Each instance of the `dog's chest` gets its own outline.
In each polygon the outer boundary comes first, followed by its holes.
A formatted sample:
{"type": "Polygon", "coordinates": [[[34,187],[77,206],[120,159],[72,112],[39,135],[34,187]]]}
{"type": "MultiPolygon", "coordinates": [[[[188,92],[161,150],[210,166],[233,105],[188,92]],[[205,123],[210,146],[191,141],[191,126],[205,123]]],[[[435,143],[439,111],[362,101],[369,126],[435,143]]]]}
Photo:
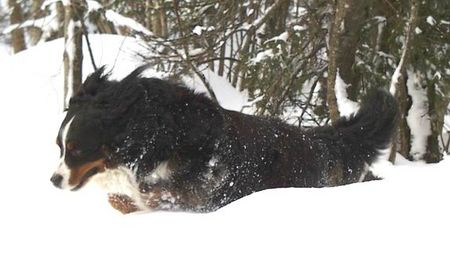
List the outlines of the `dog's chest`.
{"type": "Polygon", "coordinates": [[[139,187],[142,197],[151,208],[156,208],[166,210],[205,211],[209,205],[209,202],[216,192],[226,184],[227,180],[228,172],[224,165],[218,157],[211,157],[209,161],[200,169],[195,169],[188,165],[176,168],[167,163],[162,163],[146,176],[139,183],[139,187]]]}

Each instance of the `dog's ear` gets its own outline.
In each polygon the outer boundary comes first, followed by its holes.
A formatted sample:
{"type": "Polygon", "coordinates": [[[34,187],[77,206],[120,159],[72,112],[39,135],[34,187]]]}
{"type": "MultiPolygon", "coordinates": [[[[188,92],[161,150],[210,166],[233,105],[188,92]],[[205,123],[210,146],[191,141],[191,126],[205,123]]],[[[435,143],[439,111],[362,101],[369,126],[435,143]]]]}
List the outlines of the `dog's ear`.
{"type": "Polygon", "coordinates": [[[120,85],[122,88],[126,88],[128,85],[132,84],[140,77],[142,73],[150,67],[150,64],[146,64],[137,68],[133,71],[130,74],[120,81],[120,85]]]}
{"type": "Polygon", "coordinates": [[[88,76],[85,80],[81,86],[72,96],[73,97],[85,95],[89,95],[94,96],[101,90],[104,85],[108,80],[110,73],[105,73],[105,66],[102,66],[93,73],[88,76]]]}

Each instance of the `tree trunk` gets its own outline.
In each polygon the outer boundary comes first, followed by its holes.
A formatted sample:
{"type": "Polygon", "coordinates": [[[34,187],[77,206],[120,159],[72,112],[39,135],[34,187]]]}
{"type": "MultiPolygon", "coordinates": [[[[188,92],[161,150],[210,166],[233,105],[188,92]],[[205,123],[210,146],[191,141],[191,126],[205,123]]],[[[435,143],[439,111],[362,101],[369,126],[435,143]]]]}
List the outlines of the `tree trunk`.
{"type": "Polygon", "coordinates": [[[348,3],[348,8],[346,8],[346,12],[343,24],[344,24],[344,29],[340,36],[339,47],[336,54],[336,61],[340,76],[345,83],[349,84],[346,90],[348,95],[349,99],[356,101],[360,92],[357,83],[357,76],[355,73],[353,68],[355,63],[356,53],[357,48],[360,43],[361,31],[365,23],[368,16],[367,9],[373,2],[370,0],[361,1],[357,0],[353,0],[348,3]]]}
{"type": "Polygon", "coordinates": [[[61,2],[57,2],[55,3],[54,3],[57,15],[57,20],[58,28],[49,33],[48,37],[45,37],[46,41],[54,40],[55,39],[64,37],[64,30],[65,14],[65,10],[64,6],[61,2]]]}
{"type": "MultiPolygon", "coordinates": [[[[31,15],[34,20],[36,20],[43,17],[45,14],[43,10],[41,8],[44,1],[45,0],[33,0],[32,2],[31,11],[31,15]]],[[[31,45],[35,45],[40,41],[42,34],[42,30],[38,27],[29,27],[28,32],[29,36],[31,45]]]]}
{"type": "Polygon", "coordinates": [[[226,41],[225,37],[224,37],[222,45],[220,48],[219,58],[218,73],[219,76],[224,76],[225,67],[225,63],[226,47],[226,41]]]}
{"type": "MultiPolygon", "coordinates": [[[[286,30],[286,21],[288,17],[290,4],[291,1],[286,1],[279,6],[272,17],[271,18],[270,17],[265,27],[264,35],[269,39],[282,33],[286,30]]],[[[274,2],[274,0],[269,0],[265,2],[266,9],[270,7],[274,2]]]]}
{"type": "Polygon", "coordinates": [[[86,3],[82,0],[71,0],[65,8],[65,22],[64,29],[65,31],[64,35],[65,47],[63,56],[64,64],[64,107],[67,107],[69,98],[80,88],[82,81],[82,63],[83,59],[82,42],[82,25],[81,21],[86,10],[86,3]]]}
{"type": "Polygon", "coordinates": [[[331,120],[333,124],[340,116],[336,99],[335,89],[337,72],[339,71],[339,75],[345,83],[349,84],[347,88],[347,92],[350,99],[356,100],[358,93],[355,89],[356,79],[353,69],[356,51],[360,37],[360,32],[367,17],[366,8],[370,5],[372,1],[342,0],[338,0],[335,9],[334,19],[330,29],[328,54],[329,58],[327,92],[327,101],[331,120]]]}
{"type": "Polygon", "coordinates": [[[146,0],[145,3],[145,22],[144,26],[149,30],[152,30],[152,9],[153,3],[152,5],[152,0],[146,0]]]}
{"type": "Polygon", "coordinates": [[[435,85],[432,81],[428,81],[427,87],[428,109],[428,114],[430,118],[431,132],[427,139],[427,143],[426,152],[424,156],[424,160],[428,163],[435,163],[440,162],[443,158],[443,152],[439,144],[439,139],[442,133],[444,123],[444,119],[446,112],[450,99],[442,96],[439,92],[435,90],[435,85]]]}
{"type": "MultiPolygon", "coordinates": [[[[15,53],[17,53],[21,51],[26,49],[26,47],[24,35],[23,28],[17,27],[11,33],[11,42],[14,54],[15,53]]],[[[22,9],[19,3],[18,4],[16,0],[8,0],[8,6],[10,10],[10,24],[12,25],[19,24],[23,23],[23,14],[22,9]]]]}
{"type": "MultiPolygon", "coordinates": [[[[411,160],[412,156],[410,155],[411,147],[411,132],[407,121],[407,117],[412,105],[412,97],[408,94],[407,83],[407,77],[406,68],[403,68],[397,80],[395,91],[395,96],[398,102],[400,114],[400,118],[398,126],[398,130],[396,134],[396,149],[392,153],[398,152],[407,159],[411,160]]],[[[395,159],[395,155],[391,155],[391,159],[394,160],[395,159]]]]}
{"type": "Polygon", "coordinates": [[[151,16],[152,18],[152,31],[156,36],[161,37],[162,33],[162,30],[161,21],[159,17],[159,11],[160,7],[159,2],[158,0],[154,0],[152,1],[153,7],[153,11],[151,16]]]}
{"type": "Polygon", "coordinates": [[[396,139],[397,139],[391,152],[390,161],[395,162],[395,154],[397,150],[404,158],[411,159],[410,151],[411,149],[411,134],[409,126],[407,122],[407,117],[412,104],[411,96],[408,94],[407,85],[407,73],[406,68],[410,60],[410,56],[415,29],[417,25],[418,18],[419,0],[413,0],[411,4],[410,15],[407,25],[404,45],[402,55],[396,70],[392,78],[391,86],[390,90],[392,94],[394,94],[397,99],[399,107],[400,117],[396,139]]]}
{"type": "Polygon", "coordinates": [[[151,0],[146,2],[146,9],[150,11],[146,19],[147,23],[147,27],[153,32],[153,34],[159,37],[166,37],[168,33],[167,24],[166,12],[165,10],[164,1],[160,0],[151,0]]]}
{"type": "Polygon", "coordinates": [[[161,37],[166,38],[168,35],[168,28],[166,10],[164,0],[160,0],[159,19],[160,19],[161,31],[161,37]]]}
{"type": "Polygon", "coordinates": [[[328,49],[328,69],[327,92],[327,102],[330,118],[333,123],[338,120],[340,116],[335,92],[335,86],[338,67],[337,58],[338,50],[340,46],[340,36],[342,35],[343,29],[344,20],[346,15],[346,7],[348,0],[337,0],[336,5],[334,11],[334,16],[333,21],[330,27],[328,49]]]}

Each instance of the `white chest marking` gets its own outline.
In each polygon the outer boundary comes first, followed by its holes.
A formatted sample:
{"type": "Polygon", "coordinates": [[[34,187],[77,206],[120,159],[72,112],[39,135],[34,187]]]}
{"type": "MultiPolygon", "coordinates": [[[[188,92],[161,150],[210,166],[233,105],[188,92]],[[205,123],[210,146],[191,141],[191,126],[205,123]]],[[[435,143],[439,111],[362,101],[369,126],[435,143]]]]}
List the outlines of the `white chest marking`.
{"type": "Polygon", "coordinates": [[[148,210],[148,208],[143,201],[136,178],[135,174],[129,169],[123,166],[118,167],[113,169],[107,169],[103,172],[95,175],[89,180],[89,184],[94,184],[110,194],[120,194],[125,195],[132,199],[135,204],[139,210],[148,210]]]}

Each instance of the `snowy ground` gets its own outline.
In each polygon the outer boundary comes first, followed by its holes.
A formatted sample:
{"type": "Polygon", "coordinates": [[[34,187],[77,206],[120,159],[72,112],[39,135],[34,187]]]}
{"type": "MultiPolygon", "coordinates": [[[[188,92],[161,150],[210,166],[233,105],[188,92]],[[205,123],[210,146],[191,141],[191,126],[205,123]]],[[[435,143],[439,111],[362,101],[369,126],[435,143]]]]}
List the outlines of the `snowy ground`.
{"type": "MultiPolygon", "coordinates": [[[[55,41],[32,49],[0,62],[0,74],[2,81],[0,108],[0,121],[2,129],[0,145],[3,179],[0,186],[0,273],[309,273],[450,273],[450,185],[448,181],[449,158],[437,165],[414,164],[402,161],[397,166],[381,165],[378,170],[386,176],[385,180],[329,189],[284,189],[261,192],[240,200],[212,214],[156,213],[123,216],[110,209],[102,195],[94,187],[77,193],[65,192],[54,188],[48,180],[60,156],[54,141],[61,116],[59,104],[61,100],[62,41],[55,41]]],[[[121,77],[137,65],[132,53],[140,48],[134,40],[110,36],[92,38],[98,63],[116,65],[115,76],[121,77]]],[[[85,64],[86,71],[92,70],[86,57],[85,64]]]]}

